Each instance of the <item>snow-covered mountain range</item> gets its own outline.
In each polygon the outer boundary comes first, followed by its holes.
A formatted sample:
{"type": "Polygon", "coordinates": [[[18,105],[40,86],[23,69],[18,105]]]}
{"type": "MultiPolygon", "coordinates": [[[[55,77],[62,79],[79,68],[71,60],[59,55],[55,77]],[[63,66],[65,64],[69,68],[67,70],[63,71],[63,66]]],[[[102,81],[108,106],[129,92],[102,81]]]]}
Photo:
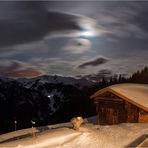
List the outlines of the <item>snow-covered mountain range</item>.
{"type": "Polygon", "coordinates": [[[62,83],[66,85],[82,86],[86,86],[91,87],[89,86],[95,85],[93,84],[95,83],[90,80],[88,80],[84,78],[78,78],[80,79],[76,78],[78,79],[71,77],[67,77],[55,75],[43,75],[45,76],[41,76],[33,78],[27,79],[29,78],[21,78],[16,81],[23,83],[21,84],[24,84],[24,86],[28,87],[28,88],[33,86],[36,82],[37,83],[40,85],[47,83],[57,84],[58,83],[62,83]]]}
{"type": "Polygon", "coordinates": [[[86,100],[84,102],[83,98],[89,100],[89,98],[86,94],[82,92],[84,88],[90,87],[94,85],[94,83],[85,79],[76,79],[71,77],[53,76],[49,76],[45,75],[47,76],[42,76],[34,78],[28,79],[27,78],[15,79],[0,77],[0,118],[1,116],[0,124],[5,132],[5,127],[8,131],[8,127],[12,127],[10,125],[15,119],[18,120],[20,128],[29,127],[31,120],[35,120],[39,125],[43,124],[47,124],[65,121],[74,115],[81,114],[82,110],[82,105],[88,104],[86,100]]]}

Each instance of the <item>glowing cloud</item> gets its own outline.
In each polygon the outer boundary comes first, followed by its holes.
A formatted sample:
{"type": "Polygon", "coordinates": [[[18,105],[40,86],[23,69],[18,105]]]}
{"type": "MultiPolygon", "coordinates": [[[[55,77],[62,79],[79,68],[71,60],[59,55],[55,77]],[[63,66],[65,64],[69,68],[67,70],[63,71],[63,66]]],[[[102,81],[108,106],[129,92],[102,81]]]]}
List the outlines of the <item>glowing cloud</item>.
{"type": "Polygon", "coordinates": [[[75,39],[70,39],[66,46],[62,49],[68,53],[79,54],[85,53],[83,52],[89,51],[90,47],[91,47],[91,43],[88,39],[79,38],[75,39]]]}
{"type": "Polygon", "coordinates": [[[8,65],[1,66],[2,63],[0,63],[0,75],[3,76],[16,78],[25,77],[34,77],[38,76],[42,74],[42,72],[37,69],[33,68],[35,67],[28,66],[20,62],[16,61],[12,61],[9,63],[6,64],[8,65]]]}

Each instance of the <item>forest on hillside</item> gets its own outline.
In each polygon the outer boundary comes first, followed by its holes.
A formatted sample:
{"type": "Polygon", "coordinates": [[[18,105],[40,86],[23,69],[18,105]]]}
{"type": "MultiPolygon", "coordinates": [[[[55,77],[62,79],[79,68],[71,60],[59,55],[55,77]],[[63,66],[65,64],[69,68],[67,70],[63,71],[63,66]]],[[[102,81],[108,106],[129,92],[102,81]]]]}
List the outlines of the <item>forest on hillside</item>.
{"type": "Polygon", "coordinates": [[[110,77],[106,79],[107,78],[102,78],[102,80],[96,84],[93,88],[94,89],[98,90],[111,85],[122,83],[135,83],[148,84],[148,68],[147,66],[145,67],[141,70],[137,70],[139,71],[133,73],[130,77],[124,77],[126,76],[119,74],[121,75],[115,75],[110,77]]]}

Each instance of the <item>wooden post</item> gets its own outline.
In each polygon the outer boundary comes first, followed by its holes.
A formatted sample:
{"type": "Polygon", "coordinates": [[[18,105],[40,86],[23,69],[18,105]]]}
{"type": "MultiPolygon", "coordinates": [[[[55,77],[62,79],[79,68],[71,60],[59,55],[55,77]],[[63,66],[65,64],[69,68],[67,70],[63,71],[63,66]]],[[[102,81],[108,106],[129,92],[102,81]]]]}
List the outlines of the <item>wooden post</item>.
{"type": "Polygon", "coordinates": [[[97,102],[96,105],[96,111],[97,115],[96,120],[97,120],[97,124],[100,124],[99,115],[99,102],[97,102]]]}
{"type": "Polygon", "coordinates": [[[17,126],[17,120],[15,120],[14,123],[14,129],[16,132],[17,126]]]}
{"type": "Polygon", "coordinates": [[[35,121],[31,120],[32,126],[32,134],[35,139],[36,134],[35,136],[35,131],[34,124],[35,126],[35,121]]]}

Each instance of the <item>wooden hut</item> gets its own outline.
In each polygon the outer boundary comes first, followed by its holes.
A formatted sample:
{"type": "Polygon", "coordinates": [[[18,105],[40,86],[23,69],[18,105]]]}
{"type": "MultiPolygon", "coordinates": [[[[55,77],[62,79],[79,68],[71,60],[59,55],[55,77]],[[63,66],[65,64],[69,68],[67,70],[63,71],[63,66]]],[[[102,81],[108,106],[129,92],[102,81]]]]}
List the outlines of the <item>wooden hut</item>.
{"type": "Polygon", "coordinates": [[[128,122],[132,123],[137,122],[148,122],[148,85],[144,84],[131,84],[126,83],[122,84],[118,84],[110,86],[98,91],[90,97],[90,98],[94,100],[94,102],[96,105],[97,119],[97,123],[100,124],[115,124],[128,122]]]}

